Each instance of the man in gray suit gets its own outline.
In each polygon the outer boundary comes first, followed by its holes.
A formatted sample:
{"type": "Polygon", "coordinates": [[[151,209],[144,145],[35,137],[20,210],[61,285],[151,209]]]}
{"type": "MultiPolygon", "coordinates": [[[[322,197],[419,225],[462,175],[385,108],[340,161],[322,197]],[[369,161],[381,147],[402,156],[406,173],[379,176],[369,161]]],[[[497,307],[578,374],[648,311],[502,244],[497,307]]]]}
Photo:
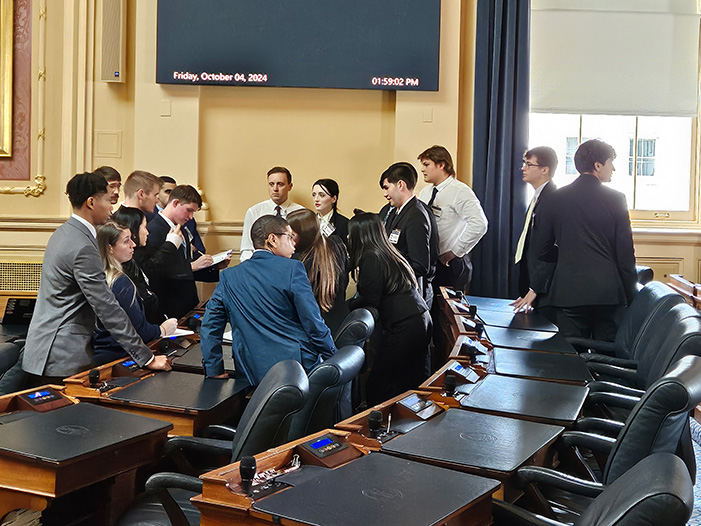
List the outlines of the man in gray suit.
{"type": "Polygon", "coordinates": [[[66,189],[73,209],[72,217],[57,229],[48,242],[43,263],[41,282],[34,314],[28,332],[21,369],[32,375],[28,384],[34,386],[58,381],[94,366],[91,341],[97,315],[109,332],[140,366],[156,370],[171,370],[170,361],[164,356],[154,356],[135,331],[126,313],[120,306],[106,282],[96,239],[96,225],[102,224],[110,217],[111,205],[105,177],[94,173],[76,174],[69,182],[66,189]]]}

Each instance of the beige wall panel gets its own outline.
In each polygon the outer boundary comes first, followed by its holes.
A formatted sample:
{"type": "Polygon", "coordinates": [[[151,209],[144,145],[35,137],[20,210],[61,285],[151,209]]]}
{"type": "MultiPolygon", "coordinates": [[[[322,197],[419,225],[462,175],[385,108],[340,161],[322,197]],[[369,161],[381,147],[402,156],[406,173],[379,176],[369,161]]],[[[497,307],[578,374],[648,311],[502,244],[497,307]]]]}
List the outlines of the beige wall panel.
{"type": "Polygon", "coordinates": [[[292,199],[306,206],[311,206],[311,185],[317,178],[328,177],[338,180],[340,187],[339,209],[348,216],[355,206],[377,211],[384,202],[378,182],[380,173],[392,162],[394,127],[394,95],[386,92],[339,90],[312,90],[277,88],[231,88],[203,87],[200,102],[200,186],[205,190],[210,209],[210,219],[216,221],[242,221],[247,207],[268,198],[265,172],[274,165],[288,166],[293,175],[292,199]]]}

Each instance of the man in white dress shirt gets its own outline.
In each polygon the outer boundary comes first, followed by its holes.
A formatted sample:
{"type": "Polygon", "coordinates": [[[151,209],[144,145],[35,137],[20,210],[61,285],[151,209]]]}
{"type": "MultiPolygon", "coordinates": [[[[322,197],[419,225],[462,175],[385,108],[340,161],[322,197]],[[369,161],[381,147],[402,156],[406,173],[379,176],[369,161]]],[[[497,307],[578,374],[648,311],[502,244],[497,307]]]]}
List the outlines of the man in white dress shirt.
{"type": "Polygon", "coordinates": [[[421,190],[419,197],[431,210],[435,217],[438,230],[439,244],[439,262],[433,282],[434,287],[447,286],[467,292],[472,274],[472,266],[469,254],[487,231],[488,222],[480,203],[470,187],[456,178],[451,155],[444,147],[435,145],[422,152],[418,157],[421,163],[421,169],[425,182],[431,184],[421,190]]]}
{"type": "Polygon", "coordinates": [[[240,252],[240,261],[242,262],[250,258],[254,250],[254,248],[251,238],[251,227],[256,220],[264,215],[276,215],[286,219],[288,213],[305,207],[288,200],[288,195],[293,186],[292,181],[292,176],[288,168],[277,166],[270,169],[267,174],[268,188],[270,199],[257,204],[249,208],[245,214],[242,237],[240,252]]]}

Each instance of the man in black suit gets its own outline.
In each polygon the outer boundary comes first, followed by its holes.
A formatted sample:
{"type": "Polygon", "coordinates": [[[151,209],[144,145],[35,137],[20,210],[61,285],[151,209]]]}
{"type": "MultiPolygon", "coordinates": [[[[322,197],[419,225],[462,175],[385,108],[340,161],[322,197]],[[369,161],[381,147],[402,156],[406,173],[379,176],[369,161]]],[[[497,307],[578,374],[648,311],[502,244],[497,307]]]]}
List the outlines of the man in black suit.
{"type": "Polygon", "coordinates": [[[151,281],[151,287],[158,297],[161,307],[169,317],[180,318],[196,306],[199,301],[193,272],[208,268],[216,272],[211,255],[202,255],[193,261],[192,256],[191,237],[186,229],[182,227],[201,206],[202,202],[200,195],[194,187],[187,185],[180,185],[173,189],[167,206],[154,217],[148,224],[149,235],[146,248],[138,254],[138,262],[151,281]]]}
{"type": "Polygon", "coordinates": [[[581,144],[574,156],[575,166],[581,175],[574,182],[556,191],[542,209],[535,227],[535,251],[538,255],[538,261],[531,276],[531,288],[539,295],[548,293],[548,301],[555,309],[556,322],[564,336],[591,337],[603,340],[613,340],[624,308],[631,303],[636,291],[635,257],[630,220],[625,195],[603,185],[611,180],[615,153],[611,146],[594,138],[581,144]],[[553,263],[549,258],[554,242],[558,245],[557,261],[553,263]]]}
{"type": "MultiPolygon", "coordinates": [[[[515,251],[515,263],[518,267],[519,273],[518,289],[519,297],[512,304],[516,310],[528,309],[535,299],[535,294],[530,287],[530,270],[534,267],[538,257],[534,252],[534,243],[532,243],[534,226],[538,218],[539,209],[546,203],[556,189],[555,185],[552,181],[558,162],[556,153],[552,148],[545,146],[540,146],[531,149],[525,153],[523,158],[522,175],[523,181],[529,184],[535,192],[528,207],[522,232],[515,251]]],[[[552,247],[553,253],[549,259],[555,261],[557,252],[556,247],[552,247]]],[[[538,303],[542,306],[544,298],[539,298],[538,303]]]]}
{"type": "Polygon", "coordinates": [[[414,190],[418,177],[416,169],[410,163],[401,162],[391,165],[380,177],[380,185],[388,202],[381,210],[379,214],[383,222],[390,242],[407,260],[415,273],[421,294],[430,308],[433,296],[431,284],[438,259],[438,237],[435,219],[426,206],[415,197],[414,190]]]}

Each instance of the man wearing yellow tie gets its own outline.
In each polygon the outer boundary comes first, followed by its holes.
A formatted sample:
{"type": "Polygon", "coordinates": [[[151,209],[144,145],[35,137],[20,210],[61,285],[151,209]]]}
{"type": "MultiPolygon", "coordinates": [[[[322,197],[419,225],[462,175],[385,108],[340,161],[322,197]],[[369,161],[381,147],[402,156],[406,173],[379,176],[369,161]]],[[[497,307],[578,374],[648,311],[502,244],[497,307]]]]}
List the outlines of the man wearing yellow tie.
{"type": "MultiPolygon", "coordinates": [[[[538,256],[529,252],[530,241],[538,210],[543,201],[548,199],[549,195],[557,189],[552,181],[558,162],[557,155],[552,148],[545,146],[540,146],[529,150],[524,155],[524,162],[522,168],[523,181],[531,185],[535,192],[529,204],[526,215],[522,232],[519,238],[515,253],[515,263],[519,269],[519,281],[518,286],[519,298],[512,303],[516,310],[529,310],[535,298],[535,294],[530,288],[530,281],[529,264],[532,268],[538,256]]],[[[554,251],[558,250],[553,246],[554,251]]]]}

